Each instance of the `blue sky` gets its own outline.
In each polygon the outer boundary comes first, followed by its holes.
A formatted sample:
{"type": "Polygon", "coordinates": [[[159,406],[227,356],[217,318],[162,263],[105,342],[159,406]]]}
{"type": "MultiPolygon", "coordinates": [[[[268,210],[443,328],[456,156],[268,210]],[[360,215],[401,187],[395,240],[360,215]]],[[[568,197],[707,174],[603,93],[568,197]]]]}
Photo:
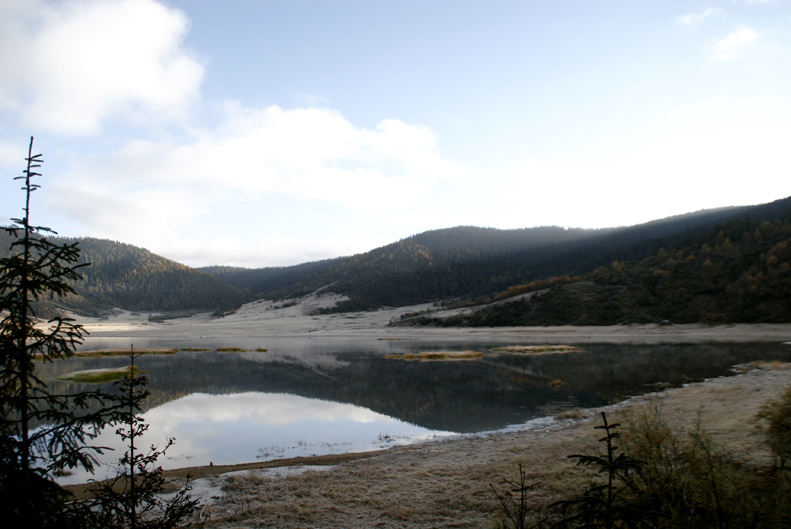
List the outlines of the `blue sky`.
{"type": "Polygon", "coordinates": [[[133,244],[189,265],[279,266],[362,252],[426,230],[461,225],[514,228],[548,225],[591,228],[634,224],[705,208],[762,203],[791,196],[791,0],[377,1],[82,0],[78,1],[0,0],[0,171],[0,220],[19,216],[23,198],[13,177],[22,173],[29,136],[36,136],[35,151],[44,153],[42,187],[34,196],[32,221],[67,235],[107,238],[133,244]]]}

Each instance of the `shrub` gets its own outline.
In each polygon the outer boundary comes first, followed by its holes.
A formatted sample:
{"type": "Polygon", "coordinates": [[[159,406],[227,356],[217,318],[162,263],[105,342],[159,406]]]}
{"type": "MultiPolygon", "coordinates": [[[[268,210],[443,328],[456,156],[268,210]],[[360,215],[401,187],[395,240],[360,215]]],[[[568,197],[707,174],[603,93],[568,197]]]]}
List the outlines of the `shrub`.
{"type": "Polygon", "coordinates": [[[698,423],[692,432],[675,432],[664,420],[660,405],[652,405],[629,414],[627,433],[624,438],[625,448],[645,462],[640,473],[629,477],[630,486],[641,495],[644,508],[660,515],[655,521],[656,527],[726,528],[731,527],[781,527],[788,521],[788,513],[791,506],[788,476],[784,473],[770,472],[737,459],[732,453],[716,444],[698,423]]]}
{"type": "Polygon", "coordinates": [[[767,444],[775,456],[780,467],[784,469],[786,461],[791,457],[791,388],[789,388],[776,399],[771,399],[764,404],[758,414],[758,418],[766,422],[763,429],[767,444]]]}
{"type": "Polygon", "coordinates": [[[547,519],[539,516],[537,520],[530,520],[536,515],[537,511],[529,505],[528,492],[540,483],[528,483],[527,476],[520,463],[519,468],[519,479],[515,482],[503,480],[506,490],[500,492],[490,483],[491,488],[501,505],[502,515],[499,522],[502,529],[528,529],[541,527],[547,519]]]}
{"type": "MultiPolygon", "coordinates": [[[[580,495],[566,494],[569,498],[550,505],[543,517],[541,507],[528,506],[525,492],[539,484],[528,484],[520,464],[520,482],[508,483],[512,488],[508,495],[497,493],[503,513],[502,525],[516,528],[527,527],[614,528],[684,528],[705,529],[750,528],[757,529],[787,527],[791,524],[791,474],[781,467],[767,468],[739,460],[727,450],[715,444],[698,423],[692,432],[677,432],[666,422],[660,405],[652,404],[641,409],[628,411],[624,420],[623,451],[615,445],[621,436],[614,430],[620,425],[608,423],[606,415],[602,413],[603,425],[595,427],[606,432],[600,440],[606,447],[602,454],[569,456],[578,460],[578,465],[595,470],[601,478],[595,480],[580,495]],[[527,520],[535,520],[531,526],[527,520]]],[[[784,450],[788,432],[782,428],[791,408],[791,389],[765,405],[760,416],[770,422],[767,432],[775,425],[775,433],[767,435],[767,442],[784,450]]]]}

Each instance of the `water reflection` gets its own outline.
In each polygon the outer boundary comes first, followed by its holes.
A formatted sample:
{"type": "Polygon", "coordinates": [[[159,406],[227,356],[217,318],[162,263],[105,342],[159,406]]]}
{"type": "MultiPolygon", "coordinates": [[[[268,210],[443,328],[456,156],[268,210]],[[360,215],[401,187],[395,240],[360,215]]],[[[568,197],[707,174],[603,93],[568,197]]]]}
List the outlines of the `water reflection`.
{"type": "MultiPolygon", "coordinates": [[[[413,341],[276,339],[203,342],[186,339],[136,341],[135,347],[208,347],[210,352],[183,352],[170,356],[141,356],[136,362],[148,377],[150,394],[144,410],[151,425],[150,442],[162,443],[167,435],[178,438],[166,466],[172,467],[252,461],[259,456],[270,458],[372,449],[380,439],[421,438],[441,432],[477,432],[507,427],[575,407],[596,407],[660,388],[730,374],[731,366],[756,360],[791,360],[791,346],[779,344],[681,345],[641,346],[584,345],[580,352],[539,355],[498,355],[489,351],[494,344],[466,344],[455,349],[473,349],[486,354],[478,360],[447,362],[411,362],[384,358],[391,354],[451,348],[447,344],[413,341]],[[267,348],[267,352],[219,353],[217,347],[267,348]]],[[[56,376],[72,371],[126,365],[125,357],[77,358],[38,366],[37,373],[56,392],[73,392],[96,387],[57,380],[56,376]]],[[[85,348],[128,347],[128,339],[91,340],[85,348]]],[[[112,383],[101,387],[113,392],[112,383]]]]}
{"type": "MultiPolygon", "coordinates": [[[[163,445],[167,437],[175,438],[176,442],[159,462],[164,469],[206,465],[212,462],[226,464],[247,463],[259,458],[264,460],[371,450],[450,434],[420,427],[357,406],[290,395],[245,392],[227,395],[192,394],[150,410],[142,416],[150,427],[137,446],[163,445]]],[[[92,444],[115,449],[101,457],[105,465],[94,475],[78,472],[60,480],[63,484],[84,482],[92,478],[102,478],[113,472],[112,464],[126,450],[113,429],[105,429],[92,444]]]]}

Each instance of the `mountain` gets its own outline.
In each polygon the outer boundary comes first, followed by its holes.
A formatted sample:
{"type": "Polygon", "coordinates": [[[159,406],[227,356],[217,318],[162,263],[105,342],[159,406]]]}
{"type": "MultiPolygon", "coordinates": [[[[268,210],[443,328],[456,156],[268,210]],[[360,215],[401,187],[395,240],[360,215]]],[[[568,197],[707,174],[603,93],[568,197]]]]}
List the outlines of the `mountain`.
{"type": "MultiPolygon", "coordinates": [[[[297,297],[328,286],[329,290],[348,296],[350,300],[337,307],[339,311],[368,310],[386,306],[401,306],[496,290],[511,280],[521,280],[527,271],[523,260],[529,252],[588,236],[588,230],[570,230],[554,227],[519,230],[500,230],[470,227],[460,227],[426,232],[356,256],[285,268],[243,272],[236,270],[235,286],[247,288],[253,297],[282,298],[297,297]]],[[[230,279],[228,270],[202,269],[216,277],[230,279]]]]}
{"type": "MultiPolygon", "coordinates": [[[[511,314],[459,322],[462,326],[496,322],[536,321],[557,322],[580,306],[590,307],[587,318],[567,316],[575,321],[653,321],[657,318],[689,321],[704,317],[709,319],[778,321],[785,309],[776,308],[735,310],[720,308],[724,298],[699,306],[696,287],[714,279],[713,289],[737,289],[740,278],[753,266],[765,273],[749,277],[760,286],[769,273],[762,260],[771,252],[783,264],[784,254],[776,248],[784,234],[764,232],[763,223],[785,222],[791,210],[791,197],[768,204],[700,211],[629,227],[594,230],[547,227],[507,230],[466,226],[428,231],[358,255],[276,268],[249,269],[219,266],[194,269],[130,245],[107,240],[60,238],[62,242],[79,242],[83,260],[93,264],[83,269],[84,280],[74,285],[78,293],[61,305],[87,314],[115,307],[140,311],[181,311],[228,310],[255,299],[292,299],[322,289],[344,295],[348,299],[334,308],[333,312],[363,310],[454,300],[458,304],[473,304],[546,289],[551,295],[535,296],[523,310],[533,315],[528,317],[510,307],[511,314]],[[653,291],[685,288],[696,302],[680,296],[672,304],[653,291]],[[699,264],[708,268],[695,268],[704,240],[714,254],[699,264]],[[669,254],[677,265],[670,276],[657,263],[669,254]],[[765,243],[751,242],[742,233],[758,229],[765,243]],[[718,238],[720,231],[739,251],[732,254],[718,238]],[[650,310],[634,304],[637,299],[649,299],[650,310]],[[721,268],[728,270],[720,278],[712,272],[721,268]],[[617,262],[618,274],[607,272],[617,262]],[[658,310],[669,303],[677,309],[658,310]],[[625,284],[612,279],[623,276],[625,284]]],[[[764,298],[785,290],[761,286],[764,298]]],[[[0,247],[8,249],[11,239],[0,231],[0,247]]]]}
{"type": "MultiPolygon", "coordinates": [[[[786,323],[791,322],[791,204],[786,200],[749,210],[747,215],[738,215],[714,227],[700,237],[691,237],[698,229],[686,232],[683,240],[673,245],[663,246],[646,257],[630,262],[615,261],[586,274],[511,288],[509,294],[520,294],[519,299],[490,304],[470,314],[445,318],[422,316],[399,322],[404,325],[468,326],[579,325],[610,325],[634,322],[647,323],[666,321],[677,323],[786,323]]],[[[504,293],[494,299],[505,299],[504,293]]]]}
{"type": "Polygon", "coordinates": [[[269,268],[255,270],[219,267],[200,269],[245,291],[252,297],[274,299],[298,297],[324,287],[350,298],[333,309],[337,311],[370,310],[385,306],[401,306],[459,298],[469,300],[494,294],[509,287],[555,276],[583,274],[616,260],[627,261],[642,258],[661,247],[677,244],[686,239],[700,237],[718,224],[737,217],[748,215],[762,219],[776,216],[776,211],[789,207],[790,198],[771,205],[726,208],[696,212],[630,227],[598,230],[570,229],[547,227],[511,230],[469,227],[459,227],[425,232],[357,256],[305,264],[295,267],[269,268]]]}
{"type": "MultiPolygon", "coordinates": [[[[72,284],[78,294],[56,302],[57,306],[88,314],[97,314],[114,307],[135,311],[151,311],[162,312],[228,310],[238,306],[247,299],[239,290],[211,276],[129,244],[92,238],[71,238],[55,237],[55,242],[66,244],[77,243],[81,251],[80,263],[91,263],[79,270],[83,279],[72,284]]],[[[0,231],[0,248],[9,249],[12,239],[5,231],[0,231]]],[[[52,315],[54,307],[51,302],[44,300],[39,307],[42,315],[52,315]]]]}

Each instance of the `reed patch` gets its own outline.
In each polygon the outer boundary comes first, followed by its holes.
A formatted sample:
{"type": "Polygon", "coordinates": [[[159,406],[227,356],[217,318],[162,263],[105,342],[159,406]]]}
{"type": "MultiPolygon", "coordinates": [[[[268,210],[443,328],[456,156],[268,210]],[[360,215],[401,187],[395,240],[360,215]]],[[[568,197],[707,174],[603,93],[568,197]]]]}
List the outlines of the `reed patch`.
{"type": "Polygon", "coordinates": [[[124,378],[128,376],[136,377],[139,371],[137,366],[130,368],[130,365],[118,368],[106,368],[75,371],[56,377],[57,379],[70,382],[94,384],[98,384],[110,382],[124,378]]]}
{"type": "MultiPolygon", "coordinates": [[[[105,350],[98,350],[81,352],[77,352],[74,356],[85,357],[101,357],[124,356],[129,356],[129,350],[123,350],[107,349],[105,350]]],[[[135,354],[139,353],[141,355],[168,355],[175,354],[180,350],[177,348],[145,348],[143,349],[135,349],[135,354]]]]}
{"type": "Polygon", "coordinates": [[[416,353],[409,353],[391,355],[384,357],[388,359],[414,361],[448,361],[471,360],[482,358],[485,353],[469,350],[464,351],[431,351],[416,353]]]}
{"type": "Polygon", "coordinates": [[[500,352],[516,354],[550,354],[576,352],[583,351],[580,347],[565,345],[511,345],[491,349],[492,352],[500,352]]]}

